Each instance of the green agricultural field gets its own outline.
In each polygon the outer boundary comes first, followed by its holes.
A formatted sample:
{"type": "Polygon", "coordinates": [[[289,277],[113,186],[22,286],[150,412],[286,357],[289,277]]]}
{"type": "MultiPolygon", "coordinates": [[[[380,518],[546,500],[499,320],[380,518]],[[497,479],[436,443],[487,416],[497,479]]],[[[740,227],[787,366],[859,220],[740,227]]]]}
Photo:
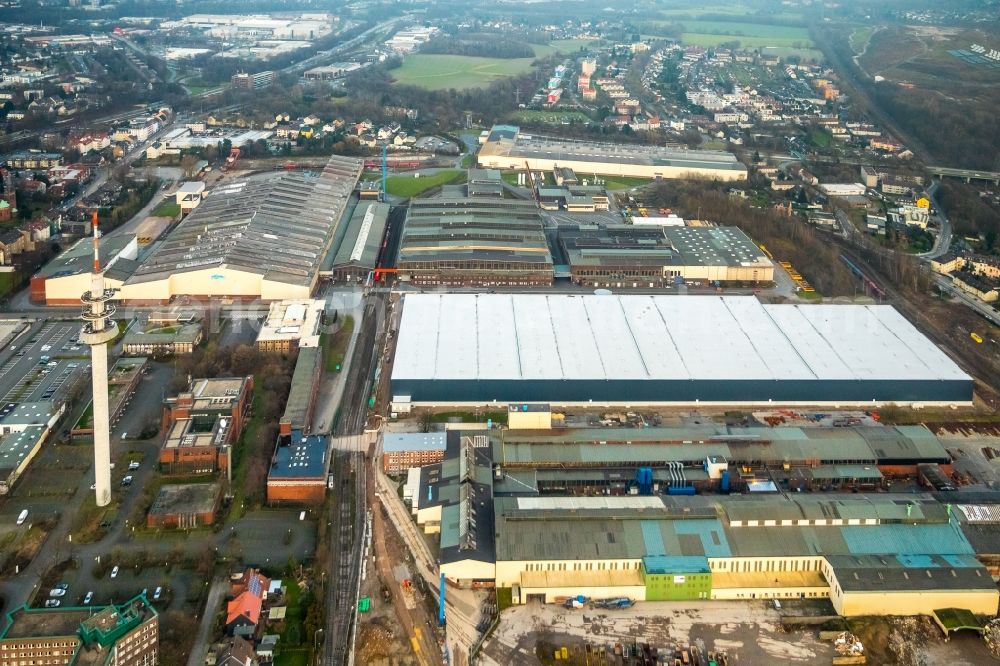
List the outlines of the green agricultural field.
{"type": "Polygon", "coordinates": [[[406,57],[400,67],[391,71],[396,83],[417,86],[431,90],[476,88],[488,85],[493,79],[514,76],[528,72],[531,68],[532,58],[505,59],[417,53],[406,57]]]}
{"type": "Polygon", "coordinates": [[[823,61],[824,57],[822,52],[817,49],[786,47],[763,47],[759,49],[762,55],[770,55],[782,58],[786,58],[794,56],[806,61],[811,60],[818,63],[823,61]]]}
{"type": "MultiPolygon", "coordinates": [[[[430,90],[461,89],[485,87],[494,79],[514,76],[529,72],[534,58],[507,59],[435,54],[415,54],[404,57],[403,65],[391,71],[396,83],[417,86],[430,90]]],[[[536,57],[544,57],[558,53],[571,54],[578,52],[581,47],[596,43],[591,40],[556,40],[543,45],[532,45],[536,57]]]]}
{"type": "Polygon", "coordinates": [[[702,20],[683,21],[685,31],[682,36],[682,41],[688,44],[711,47],[727,42],[736,41],[743,47],[753,48],[766,47],[788,47],[807,48],[813,45],[806,28],[798,27],[772,25],[750,22],[737,22],[702,20]]]}
{"type": "Polygon", "coordinates": [[[741,4],[725,5],[690,7],[665,9],[658,11],[659,15],[671,20],[698,19],[705,17],[725,16],[744,17],[762,22],[781,21],[789,22],[796,21],[801,21],[803,17],[801,13],[792,11],[785,11],[770,13],[756,13],[754,9],[741,4]]]}

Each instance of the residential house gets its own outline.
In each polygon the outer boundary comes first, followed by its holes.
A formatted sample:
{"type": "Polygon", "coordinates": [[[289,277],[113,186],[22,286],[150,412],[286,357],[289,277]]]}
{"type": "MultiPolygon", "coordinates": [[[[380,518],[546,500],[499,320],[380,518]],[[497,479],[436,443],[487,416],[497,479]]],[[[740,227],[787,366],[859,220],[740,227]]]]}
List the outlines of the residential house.
{"type": "Polygon", "coordinates": [[[222,651],[218,653],[215,662],[216,666],[258,666],[260,662],[252,644],[241,636],[236,635],[229,640],[222,651]]]}
{"type": "Polygon", "coordinates": [[[984,279],[969,272],[960,271],[952,274],[952,281],[953,285],[971,295],[987,303],[996,302],[1000,296],[997,286],[984,279]]]}
{"type": "Polygon", "coordinates": [[[930,265],[933,272],[944,274],[949,274],[962,268],[966,264],[963,258],[951,253],[947,253],[939,257],[930,259],[930,265]]]}
{"type": "Polygon", "coordinates": [[[966,257],[965,264],[972,272],[979,276],[996,280],[1000,280],[1000,257],[985,255],[976,254],[966,257]]]}
{"type": "Polygon", "coordinates": [[[260,621],[264,601],[270,586],[270,580],[261,574],[258,569],[248,568],[241,577],[233,582],[231,593],[235,596],[227,605],[227,615],[225,625],[226,634],[232,636],[250,637],[255,634],[260,621]]]}
{"type": "Polygon", "coordinates": [[[26,236],[19,229],[13,228],[0,230],[0,265],[11,265],[13,257],[23,252],[27,249],[26,236]]]}

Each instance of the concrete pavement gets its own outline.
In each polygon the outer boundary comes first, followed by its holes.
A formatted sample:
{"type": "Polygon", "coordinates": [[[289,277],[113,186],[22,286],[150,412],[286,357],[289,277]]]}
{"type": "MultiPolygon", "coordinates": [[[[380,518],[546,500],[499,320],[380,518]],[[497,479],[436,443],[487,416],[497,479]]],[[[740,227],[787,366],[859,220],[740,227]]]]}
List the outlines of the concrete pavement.
{"type": "Polygon", "coordinates": [[[223,600],[229,589],[229,582],[224,578],[216,578],[212,582],[206,603],[205,609],[201,619],[196,639],[188,660],[188,666],[203,666],[210,641],[210,633],[213,628],[215,616],[219,611],[223,600]]]}

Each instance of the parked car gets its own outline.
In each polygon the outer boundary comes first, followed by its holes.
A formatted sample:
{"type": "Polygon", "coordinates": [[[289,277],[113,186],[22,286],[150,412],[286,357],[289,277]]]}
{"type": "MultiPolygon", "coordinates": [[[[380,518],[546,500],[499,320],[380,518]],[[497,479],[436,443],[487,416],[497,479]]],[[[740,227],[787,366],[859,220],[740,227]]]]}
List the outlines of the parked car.
{"type": "Polygon", "coordinates": [[[153,600],[156,601],[160,599],[162,592],[162,587],[158,586],[154,591],[153,600]]]}
{"type": "Polygon", "coordinates": [[[47,599],[44,603],[44,608],[53,608],[61,606],[61,601],[58,599],[47,599]]]}
{"type": "Polygon", "coordinates": [[[49,597],[60,597],[65,596],[67,590],[58,588],[52,588],[49,593],[49,597]]]}
{"type": "Polygon", "coordinates": [[[121,484],[123,487],[127,487],[131,485],[133,478],[131,475],[127,475],[122,479],[121,484]]]}
{"type": "Polygon", "coordinates": [[[129,464],[128,469],[131,471],[136,470],[140,468],[140,463],[136,461],[131,461],[129,464]]]}
{"type": "Polygon", "coordinates": [[[93,598],[93,591],[88,591],[83,600],[83,605],[89,605],[91,602],[93,598]]]}
{"type": "Polygon", "coordinates": [[[114,566],[111,572],[111,578],[116,578],[119,572],[119,566],[117,565],[115,566],[114,566]]]}

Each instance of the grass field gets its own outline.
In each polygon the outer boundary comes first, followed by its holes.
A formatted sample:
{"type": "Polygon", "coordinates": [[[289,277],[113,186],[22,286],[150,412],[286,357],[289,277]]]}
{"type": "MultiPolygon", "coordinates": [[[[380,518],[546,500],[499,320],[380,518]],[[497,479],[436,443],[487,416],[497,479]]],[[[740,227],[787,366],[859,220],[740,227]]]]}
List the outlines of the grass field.
{"type": "Polygon", "coordinates": [[[532,58],[507,59],[418,53],[407,56],[399,68],[391,71],[396,83],[407,85],[413,85],[432,90],[473,88],[488,85],[492,79],[514,76],[530,71],[532,58]]]}
{"type": "Polygon", "coordinates": [[[417,177],[400,175],[387,177],[387,190],[389,194],[400,197],[409,198],[416,196],[434,187],[455,182],[464,176],[464,172],[456,170],[449,170],[436,173],[432,175],[417,177]]]}
{"type": "Polygon", "coordinates": [[[602,176],[605,188],[611,190],[626,189],[646,185],[652,182],[652,179],[639,178],[635,177],[615,176],[602,176]]]}
{"type": "Polygon", "coordinates": [[[155,207],[151,214],[152,216],[168,217],[172,218],[181,213],[181,207],[171,199],[167,199],[155,207]]]}
{"type": "MultiPolygon", "coordinates": [[[[487,86],[493,79],[514,76],[530,71],[534,58],[524,58],[510,59],[418,53],[406,57],[399,68],[391,70],[396,83],[417,86],[430,90],[475,88],[487,86]]],[[[532,46],[537,57],[544,57],[558,53],[570,54],[594,42],[588,40],[556,40],[546,44],[532,46]]]]}
{"type": "Polygon", "coordinates": [[[874,31],[874,28],[870,26],[863,26],[857,28],[851,35],[849,39],[850,45],[852,49],[855,53],[860,53],[868,41],[874,31]]]}
{"type": "Polygon", "coordinates": [[[795,56],[805,60],[812,60],[816,62],[822,62],[824,57],[822,51],[817,49],[789,47],[762,47],[760,50],[762,55],[770,55],[785,58],[795,56]]]}
{"type": "Polygon", "coordinates": [[[687,17],[694,19],[713,16],[742,16],[751,17],[763,21],[773,20],[792,21],[798,21],[802,19],[802,15],[797,12],[779,12],[764,14],[755,14],[754,8],[735,4],[733,5],[723,5],[664,9],[657,12],[663,17],[674,20],[681,20],[687,17]]]}
{"type": "Polygon", "coordinates": [[[816,146],[820,148],[826,148],[830,145],[831,137],[830,133],[818,127],[813,127],[810,132],[810,141],[816,146]]]}
{"type": "Polygon", "coordinates": [[[13,271],[9,272],[0,272],[0,297],[2,297],[14,289],[18,281],[18,274],[13,271]]]}
{"type": "Polygon", "coordinates": [[[351,337],[353,329],[353,317],[347,315],[344,319],[341,328],[331,336],[324,334],[324,342],[327,346],[325,358],[325,368],[327,372],[337,372],[339,366],[342,366],[347,347],[351,337]]]}

